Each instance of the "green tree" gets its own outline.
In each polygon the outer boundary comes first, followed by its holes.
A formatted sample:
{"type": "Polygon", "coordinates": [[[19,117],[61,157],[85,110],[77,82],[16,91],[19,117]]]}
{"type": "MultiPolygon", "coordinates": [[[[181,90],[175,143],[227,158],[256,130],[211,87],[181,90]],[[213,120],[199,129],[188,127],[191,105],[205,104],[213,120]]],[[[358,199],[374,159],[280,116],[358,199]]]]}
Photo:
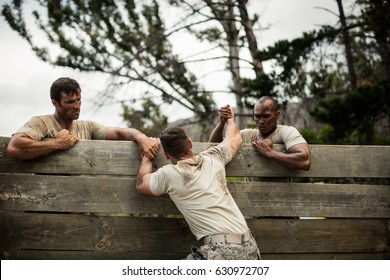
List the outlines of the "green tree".
{"type": "Polygon", "coordinates": [[[370,144],[375,143],[377,133],[376,129],[378,121],[384,119],[389,121],[389,97],[388,82],[390,78],[388,71],[390,38],[390,11],[389,2],[385,0],[363,1],[355,1],[355,12],[351,11],[348,16],[344,16],[342,1],[338,0],[340,17],[340,26],[324,26],[318,30],[303,33],[302,37],[289,41],[285,40],[277,42],[272,46],[264,50],[260,50],[256,55],[260,61],[270,61],[273,65],[273,70],[254,80],[244,80],[243,97],[246,104],[250,104],[251,97],[259,95],[272,95],[284,100],[293,97],[303,98],[312,97],[318,99],[318,106],[312,113],[317,120],[327,124],[325,133],[321,134],[321,142],[338,143],[370,144]]]}
{"type": "Polygon", "coordinates": [[[179,7],[199,18],[199,22],[204,22],[209,24],[190,26],[189,31],[202,41],[206,41],[221,50],[225,55],[216,58],[226,60],[226,69],[230,72],[231,78],[230,91],[235,96],[236,102],[236,111],[235,116],[240,127],[244,127],[244,123],[242,118],[244,106],[243,99],[240,97],[244,94],[242,87],[242,75],[241,73],[242,63],[252,69],[255,76],[263,75],[263,67],[261,62],[255,55],[258,50],[257,44],[257,40],[254,33],[253,26],[259,18],[256,14],[251,18],[248,11],[248,0],[224,0],[216,1],[206,0],[200,1],[182,0],[180,1],[170,1],[179,7]],[[243,50],[249,53],[251,59],[244,59],[243,50]]]}
{"type": "Polygon", "coordinates": [[[143,131],[147,135],[153,137],[159,137],[161,130],[167,127],[168,123],[168,118],[162,114],[161,110],[159,105],[154,103],[152,99],[144,99],[142,103],[142,108],[138,109],[138,110],[123,103],[123,111],[122,116],[125,121],[129,127],[136,127],[143,131]]]}
{"type": "MultiPolygon", "coordinates": [[[[29,43],[32,49],[39,58],[53,65],[72,68],[88,72],[99,72],[107,74],[113,77],[111,87],[116,89],[137,83],[141,83],[147,93],[142,98],[146,100],[143,104],[148,104],[148,99],[158,100],[158,102],[170,104],[175,103],[191,111],[200,118],[206,118],[214,108],[214,102],[210,93],[204,90],[195,77],[173,52],[171,44],[168,39],[169,35],[162,20],[158,2],[153,0],[140,2],[132,0],[125,1],[85,0],[62,0],[34,1],[40,5],[32,13],[40,30],[45,34],[48,40],[47,44],[35,41],[28,27],[23,1],[14,0],[11,4],[7,4],[2,7],[2,14],[12,28],[29,43]],[[59,47],[58,51],[49,51],[51,46],[59,47]]],[[[132,106],[129,102],[126,106],[132,106]]]]}
{"type": "Polygon", "coordinates": [[[313,113],[319,120],[325,123],[330,124],[333,129],[328,134],[328,139],[331,143],[366,144],[375,144],[376,136],[375,127],[378,121],[386,117],[390,117],[390,80],[387,81],[358,87],[356,90],[350,91],[326,101],[322,99],[313,113]]]}

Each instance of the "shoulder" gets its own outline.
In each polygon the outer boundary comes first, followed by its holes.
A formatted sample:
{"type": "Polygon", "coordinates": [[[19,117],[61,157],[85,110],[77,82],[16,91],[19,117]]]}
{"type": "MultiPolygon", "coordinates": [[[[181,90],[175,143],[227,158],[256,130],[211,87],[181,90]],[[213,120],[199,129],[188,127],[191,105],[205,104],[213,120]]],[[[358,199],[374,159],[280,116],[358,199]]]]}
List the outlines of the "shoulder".
{"type": "Polygon", "coordinates": [[[226,147],[220,144],[213,146],[204,151],[199,154],[201,156],[208,156],[214,159],[221,161],[225,164],[229,162],[232,158],[232,154],[230,150],[226,147]]]}
{"type": "Polygon", "coordinates": [[[240,133],[243,135],[244,134],[252,134],[256,132],[257,130],[258,129],[246,128],[241,130],[240,129],[240,133]]]}
{"type": "Polygon", "coordinates": [[[240,130],[240,133],[242,137],[242,139],[244,143],[248,143],[259,139],[259,130],[257,129],[248,128],[240,130]]]}
{"type": "Polygon", "coordinates": [[[297,144],[307,144],[307,142],[296,128],[292,126],[282,125],[278,125],[277,132],[278,135],[282,138],[287,150],[288,149],[297,144]]]}
{"type": "Polygon", "coordinates": [[[170,177],[174,177],[177,172],[174,170],[174,166],[172,164],[168,164],[161,167],[155,172],[152,173],[150,177],[150,181],[149,186],[150,190],[154,195],[159,196],[165,193],[168,193],[171,185],[171,181],[175,181],[170,177]]]}
{"type": "Polygon", "coordinates": [[[110,127],[102,124],[95,121],[89,120],[77,120],[77,122],[83,124],[86,128],[100,130],[106,130],[110,128],[116,129],[114,128],[116,127],[110,127]]]}
{"type": "Polygon", "coordinates": [[[44,121],[46,122],[51,121],[55,121],[55,119],[54,115],[36,115],[38,116],[34,116],[30,118],[30,122],[33,121],[44,121]]]}
{"type": "Polygon", "coordinates": [[[277,128],[277,132],[279,132],[279,133],[287,135],[292,134],[297,135],[301,135],[297,128],[293,127],[295,126],[282,125],[278,125],[277,128]]]}

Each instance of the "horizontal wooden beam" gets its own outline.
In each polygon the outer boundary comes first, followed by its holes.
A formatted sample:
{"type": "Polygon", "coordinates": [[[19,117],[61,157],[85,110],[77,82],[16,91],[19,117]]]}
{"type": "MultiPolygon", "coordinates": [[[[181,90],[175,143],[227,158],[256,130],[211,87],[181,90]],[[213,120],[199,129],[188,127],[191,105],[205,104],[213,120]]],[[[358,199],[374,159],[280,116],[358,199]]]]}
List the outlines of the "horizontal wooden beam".
{"type": "MultiPolygon", "coordinates": [[[[166,252],[172,255],[184,257],[190,252],[191,245],[199,246],[199,242],[195,240],[183,219],[167,218],[147,218],[60,214],[30,213],[14,213],[10,215],[0,211],[0,218],[2,226],[0,233],[0,247],[7,251],[25,250],[60,251],[75,251],[75,259],[78,252],[93,252],[105,254],[135,254],[140,253],[140,257],[155,259],[154,254],[162,254],[166,252]]],[[[257,241],[261,254],[338,254],[372,253],[386,254],[390,253],[389,234],[389,219],[336,219],[314,220],[286,219],[249,219],[248,224],[257,241]]]]}
{"type": "MultiPolygon", "coordinates": [[[[141,213],[165,215],[170,214],[179,214],[178,210],[168,196],[156,197],[146,197],[137,193],[135,189],[136,178],[97,176],[64,176],[21,174],[8,175],[0,172],[0,210],[7,211],[77,212],[112,213],[141,213]]],[[[243,214],[247,216],[284,216],[288,217],[307,216],[313,216],[361,218],[390,218],[390,186],[382,185],[333,184],[250,182],[241,181],[239,182],[229,182],[228,187],[243,214]]]]}
{"type": "MultiPolygon", "coordinates": [[[[312,157],[312,165],[310,171],[293,171],[259,155],[250,144],[243,144],[234,160],[227,165],[227,176],[266,177],[307,177],[316,178],[320,177],[331,178],[347,177],[366,178],[390,178],[390,146],[346,146],[310,145],[312,157]]],[[[28,161],[15,160],[9,159],[6,155],[6,147],[9,141],[8,137],[0,137],[0,172],[64,174],[137,176],[140,160],[138,147],[135,142],[115,141],[99,141],[87,140],[78,142],[75,146],[70,149],[37,159],[28,161]]],[[[168,163],[161,150],[154,163],[154,169],[168,163]]],[[[194,151],[198,153],[216,143],[194,143],[194,151]]],[[[275,144],[275,149],[282,150],[283,146],[275,144]]]]}

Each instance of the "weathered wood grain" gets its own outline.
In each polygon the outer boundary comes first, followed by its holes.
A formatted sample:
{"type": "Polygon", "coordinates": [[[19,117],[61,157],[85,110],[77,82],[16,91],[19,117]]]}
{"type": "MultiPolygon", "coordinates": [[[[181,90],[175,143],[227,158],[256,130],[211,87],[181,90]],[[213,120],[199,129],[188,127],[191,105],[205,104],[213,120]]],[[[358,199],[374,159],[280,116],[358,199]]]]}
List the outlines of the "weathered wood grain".
{"type": "MultiPolygon", "coordinates": [[[[135,189],[135,179],[122,177],[66,176],[19,174],[8,175],[0,172],[0,210],[30,211],[71,212],[118,213],[180,214],[168,196],[150,198],[138,194],[135,189]]],[[[313,216],[363,218],[390,218],[390,186],[383,185],[331,184],[244,182],[229,182],[228,187],[243,214],[247,216],[313,216]]]]}
{"type": "MultiPolygon", "coordinates": [[[[0,259],[180,259],[188,254],[192,245],[199,245],[190,232],[184,220],[168,196],[153,198],[140,196],[135,190],[135,181],[140,161],[138,147],[134,142],[114,141],[80,141],[73,148],[34,160],[26,161],[10,159],[5,155],[9,137],[0,137],[0,259]]],[[[227,177],[237,177],[227,185],[247,221],[258,243],[263,259],[390,259],[390,187],[387,183],[390,178],[390,146],[340,146],[310,145],[312,164],[310,171],[292,171],[258,155],[250,144],[244,144],[233,161],[227,165],[227,177]],[[279,182],[246,182],[241,177],[267,177],[271,178],[296,177],[295,183],[279,182]],[[349,178],[340,184],[327,184],[325,179],[349,178]],[[360,183],[350,178],[375,179],[376,184],[360,183]],[[323,216],[327,219],[297,219],[301,217],[323,216]],[[321,184],[309,183],[321,180],[321,184]]],[[[197,153],[216,143],[194,143],[194,151],[197,153]]],[[[161,152],[154,162],[154,170],[167,163],[161,152]]],[[[275,149],[282,150],[282,145],[275,145],[275,149]]]]}
{"type": "MultiPolygon", "coordinates": [[[[234,160],[227,165],[227,176],[286,177],[328,177],[332,178],[345,177],[374,178],[390,178],[390,146],[344,146],[310,145],[312,157],[312,168],[308,171],[292,171],[278,164],[259,155],[250,144],[243,144],[234,160]]],[[[69,150],[60,152],[31,161],[10,160],[6,155],[6,148],[9,138],[0,136],[0,172],[44,173],[117,175],[136,176],[140,160],[138,148],[135,142],[113,141],[81,141],[69,150]]],[[[161,150],[155,161],[155,169],[167,163],[161,150]]],[[[197,153],[214,144],[210,143],[194,143],[194,151],[197,153]]],[[[282,145],[274,145],[277,149],[282,150],[282,145]]]]}
{"type": "MultiPolygon", "coordinates": [[[[167,252],[185,255],[189,252],[192,245],[199,245],[190,232],[183,219],[165,218],[148,218],[76,215],[35,213],[14,213],[10,216],[0,211],[1,222],[6,228],[1,230],[1,246],[7,252],[7,248],[27,250],[64,251],[91,251],[105,253],[143,253],[150,252],[150,258],[154,252],[160,253],[167,252]]],[[[290,219],[249,219],[248,224],[257,241],[261,252],[265,254],[331,254],[335,252],[350,253],[389,253],[390,247],[388,236],[389,219],[352,219],[348,220],[340,219],[310,220],[290,219]]]]}
{"type": "MultiPolygon", "coordinates": [[[[5,251],[0,248],[0,256],[7,256],[3,259],[20,260],[151,260],[179,260],[183,258],[183,253],[177,252],[125,252],[113,253],[89,251],[49,251],[27,250],[9,250],[5,251]]],[[[372,253],[369,252],[365,253],[324,253],[312,254],[308,253],[290,254],[271,254],[265,253],[261,255],[262,260],[390,260],[390,253],[372,253]]]]}

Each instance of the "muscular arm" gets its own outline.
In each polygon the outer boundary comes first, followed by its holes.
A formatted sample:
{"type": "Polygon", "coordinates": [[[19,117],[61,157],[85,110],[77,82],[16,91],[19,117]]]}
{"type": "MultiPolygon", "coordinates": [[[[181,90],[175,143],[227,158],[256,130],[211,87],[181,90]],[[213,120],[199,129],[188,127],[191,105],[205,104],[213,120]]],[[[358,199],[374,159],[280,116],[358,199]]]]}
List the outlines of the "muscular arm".
{"type": "Polygon", "coordinates": [[[233,113],[230,109],[230,107],[231,106],[227,105],[222,107],[219,110],[219,120],[217,125],[212,132],[209,139],[209,142],[214,142],[221,143],[223,140],[223,132],[228,119],[233,118],[233,113]]]}
{"type": "Polygon", "coordinates": [[[62,150],[66,150],[70,148],[80,140],[75,136],[70,134],[68,130],[64,129],[60,131],[55,139],[50,139],[43,141],[34,140],[24,133],[20,133],[13,135],[7,147],[7,153],[10,158],[16,158],[20,159],[25,160],[36,158],[56,151],[62,150]]]}
{"type": "Polygon", "coordinates": [[[148,157],[144,156],[143,156],[141,160],[139,171],[137,177],[136,190],[141,194],[147,196],[155,196],[150,189],[150,180],[152,173],[152,162],[148,157]]]}
{"type": "Polygon", "coordinates": [[[221,145],[226,146],[231,152],[233,157],[236,155],[242,143],[242,138],[240,132],[240,131],[237,125],[234,121],[234,114],[232,108],[231,111],[232,117],[227,119],[226,120],[226,131],[224,140],[218,145],[221,145]]]}
{"type": "Polygon", "coordinates": [[[267,140],[253,142],[254,147],[259,153],[265,157],[272,159],[286,167],[291,169],[304,170],[309,170],[311,165],[311,158],[310,151],[308,145],[303,143],[301,144],[297,144],[289,148],[286,153],[274,150],[272,146],[272,141],[265,139],[267,140]]]}
{"type": "Polygon", "coordinates": [[[209,139],[209,142],[215,142],[219,143],[223,141],[223,132],[225,125],[225,121],[222,121],[220,120],[217,125],[212,132],[209,139]]]}
{"type": "Polygon", "coordinates": [[[106,136],[106,140],[123,140],[134,141],[138,143],[141,154],[145,154],[148,158],[153,159],[157,155],[158,149],[157,143],[155,138],[148,137],[137,129],[129,128],[123,128],[109,127],[106,136]]]}

